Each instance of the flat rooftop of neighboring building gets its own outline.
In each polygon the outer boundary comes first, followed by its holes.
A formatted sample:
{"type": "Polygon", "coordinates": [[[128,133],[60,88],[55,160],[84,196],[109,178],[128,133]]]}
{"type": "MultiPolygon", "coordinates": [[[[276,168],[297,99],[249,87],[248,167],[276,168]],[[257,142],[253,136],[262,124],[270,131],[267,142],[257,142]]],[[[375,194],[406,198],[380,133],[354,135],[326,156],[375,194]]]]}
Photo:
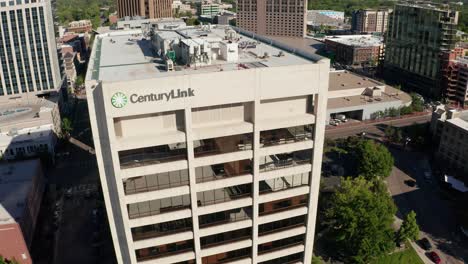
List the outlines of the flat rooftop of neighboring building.
{"type": "MultiPolygon", "coordinates": [[[[91,79],[107,81],[123,81],[143,79],[210,72],[243,70],[247,68],[272,67],[315,63],[323,58],[312,53],[300,52],[294,49],[290,49],[277,41],[249,33],[242,34],[236,29],[240,41],[256,43],[255,47],[243,49],[239,47],[239,53],[237,61],[214,60],[210,65],[195,67],[176,67],[174,71],[165,71],[165,63],[154,49],[150,40],[145,38],[140,30],[116,31],[97,36],[87,75],[87,80],[91,79]],[[282,51],[285,56],[278,56],[282,51]],[[269,56],[264,57],[265,53],[269,56]]],[[[188,27],[184,29],[172,31],[157,31],[157,32],[183,40],[194,39],[205,40],[209,42],[214,40],[225,42],[226,31],[230,26],[214,26],[208,30],[197,27],[188,27]]]]}
{"type": "Polygon", "coordinates": [[[352,89],[360,88],[365,87],[371,87],[380,86],[384,85],[384,84],[372,79],[362,76],[356,74],[348,71],[338,71],[334,72],[330,72],[329,87],[329,91],[334,91],[352,89]]]}
{"type": "Polygon", "coordinates": [[[360,47],[368,47],[379,46],[383,44],[383,38],[378,36],[370,35],[342,35],[344,36],[339,36],[327,37],[326,40],[332,41],[346,45],[360,47]]]}
{"type": "Polygon", "coordinates": [[[37,158],[36,160],[30,160],[4,163],[0,164],[0,224],[7,224],[16,222],[17,220],[21,218],[24,211],[26,198],[30,190],[31,190],[34,179],[41,168],[40,162],[37,158]]]}
{"type": "Polygon", "coordinates": [[[325,45],[324,43],[311,38],[305,37],[306,38],[289,37],[285,37],[271,36],[270,38],[276,41],[283,43],[288,46],[292,49],[296,49],[301,51],[315,54],[318,50],[322,49],[325,45]]]}
{"type": "Polygon", "coordinates": [[[25,97],[4,101],[0,103],[0,133],[8,132],[12,129],[19,129],[42,126],[42,125],[53,124],[52,109],[57,106],[58,96],[52,96],[41,98],[31,95],[26,94],[25,97]]]}
{"type": "Polygon", "coordinates": [[[454,118],[446,121],[466,131],[468,131],[468,112],[465,112],[461,114],[460,117],[454,118]]]}

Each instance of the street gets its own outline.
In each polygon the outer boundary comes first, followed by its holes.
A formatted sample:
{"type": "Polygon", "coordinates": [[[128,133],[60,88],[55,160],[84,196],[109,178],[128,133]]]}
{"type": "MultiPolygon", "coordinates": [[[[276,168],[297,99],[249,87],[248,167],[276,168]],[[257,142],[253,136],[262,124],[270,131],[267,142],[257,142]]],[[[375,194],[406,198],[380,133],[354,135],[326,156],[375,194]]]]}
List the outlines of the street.
{"type": "Polygon", "coordinates": [[[364,132],[368,134],[379,134],[383,135],[382,131],[377,127],[380,125],[391,125],[395,127],[399,127],[408,126],[416,123],[419,124],[430,122],[431,118],[430,113],[425,115],[421,115],[406,117],[401,119],[391,120],[382,120],[384,121],[370,123],[366,122],[360,122],[356,124],[342,124],[336,127],[327,126],[326,132],[325,133],[326,137],[331,139],[342,138],[358,134],[364,132]]]}
{"type": "Polygon", "coordinates": [[[412,152],[393,149],[391,151],[395,159],[395,166],[391,174],[387,180],[388,187],[398,208],[398,218],[402,219],[402,217],[412,210],[416,212],[417,216],[417,220],[421,231],[421,237],[428,237],[432,243],[437,249],[435,250],[441,257],[443,263],[448,263],[452,264],[465,263],[468,261],[468,241],[464,240],[457,229],[457,222],[449,202],[441,199],[440,190],[437,179],[426,180],[424,177],[424,171],[430,171],[429,163],[426,155],[422,153],[412,152]],[[405,181],[414,180],[418,183],[415,187],[410,187],[405,181]]]}

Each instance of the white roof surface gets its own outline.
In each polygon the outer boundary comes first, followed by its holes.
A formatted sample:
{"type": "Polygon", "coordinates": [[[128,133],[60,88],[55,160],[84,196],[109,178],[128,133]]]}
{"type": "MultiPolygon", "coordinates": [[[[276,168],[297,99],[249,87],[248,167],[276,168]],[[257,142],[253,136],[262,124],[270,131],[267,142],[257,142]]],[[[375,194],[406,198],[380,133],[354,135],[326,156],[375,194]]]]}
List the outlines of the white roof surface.
{"type": "MultiPolygon", "coordinates": [[[[267,67],[273,67],[314,63],[322,58],[313,54],[302,55],[306,53],[302,51],[295,54],[288,52],[287,48],[279,48],[280,44],[273,40],[263,38],[255,48],[250,48],[243,51],[239,48],[239,59],[235,62],[227,62],[223,60],[216,60],[211,65],[194,68],[180,67],[175,71],[169,72],[165,71],[164,62],[158,56],[153,48],[150,40],[145,39],[139,30],[130,30],[126,31],[115,31],[100,35],[96,39],[93,54],[90,59],[89,68],[87,79],[94,79],[112,82],[154,78],[161,77],[209,72],[230,71],[242,69],[238,64],[245,64],[248,68],[267,67]],[[268,58],[259,58],[266,53],[270,55],[268,58]],[[281,50],[285,55],[281,57],[277,56],[281,50]]],[[[177,31],[164,31],[168,38],[175,37],[182,39],[192,39],[197,38],[210,40],[213,39],[224,39],[227,26],[217,26],[208,31],[193,27],[177,31]]],[[[239,35],[241,38],[240,42],[245,41],[259,41],[244,35],[239,35]]],[[[295,48],[288,51],[294,52],[295,48]]]]}

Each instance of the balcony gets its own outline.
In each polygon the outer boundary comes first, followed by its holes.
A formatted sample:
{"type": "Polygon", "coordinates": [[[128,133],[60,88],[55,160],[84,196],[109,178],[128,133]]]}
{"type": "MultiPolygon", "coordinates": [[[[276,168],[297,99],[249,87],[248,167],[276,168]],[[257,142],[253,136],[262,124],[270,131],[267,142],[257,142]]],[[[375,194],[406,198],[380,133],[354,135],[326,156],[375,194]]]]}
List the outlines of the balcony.
{"type": "Polygon", "coordinates": [[[297,142],[304,141],[312,139],[313,125],[306,125],[302,126],[298,126],[294,127],[277,129],[265,131],[260,132],[260,147],[266,147],[297,142]]]}
{"type": "Polygon", "coordinates": [[[305,243],[304,242],[304,234],[302,234],[296,236],[278,240],[258,245],[258,253],[261,254],[269,253],[270,252],[279,250],[305,243]]]}
{"type": "Polygon", "coordinates": [[[270,202],[261,204],[259,204],[259,215],[265,215],[278,212],[287,210],[303,206],[307,206],[308,202],[308,195],[299,195],[301,196],[297,196],[285,199],[270,202]]]}
{"type": "Polygon", "coordinates": [[[221,233],[208,236],[200,238],[201,247],[202,249],[210,247],[218,246],[229,243],[251,238],[252,232],[251,227],[248,228],[240,229],[228,232],[221,233]]]}
{"type": "Polygon", "coordinates": [[[265,156],[260,158],[260,172],[264,172],[296,166],[304,164],[311,164],[311,159],[310,154],[306,151],[295,151],[295,152],[272,155],[265,156]]]}
{"type": "Polygon", "coordinates": [[[260,264],[286,264],[295,263],[299,262],[303,260],[304,254],[305,253],[302,252],[298,253],[290,255],[283,257],[278,258],[271,260],[258,263],[260,264]]]}
{"type": "Polygon", "coordinates": [[[176,220],[162,223],[143,226],[137,227],[131,229],[133,241],[137,241],[145,239],[158,237],[176,233],[192,230],[192,218],[186,218],[184,219],[176,220]]]}
{"type": "Polygon", "coordinates": [[[197,167],[195,171],[197,183],[202,183],[231,177],[249,174],[253,173],[252,172],[252,164],[251,160],[239,160],[241,161],[236,161],[225,163],[210,165],[209,166],[197,167]]]}
{"type": "Polygon", "coordinates": [[[124,180],[124,190],[126,195],[152,191],[170,188],[172,188],[189,184],[189,178],[187,170],[181,170],[175,171],[155,174],[138,177],[131,178],[124,180]]]}
{"type": "Polygon", "coordinates": [[[262,194],[274,192],[301,186],[305,186],[309,184],[309,173],[298,174],[271,179],[264,180],[259,182],[259,190],[260,194],[262,194]]]}
{"type": "Polygon", "coordinates": [[[240,208],[204,215],[199,216],[199,224],[200,228],[204,228],[217,225],[241,221],[249,219],[252,219],[252,207],[243,207],[245,208],[240,208]]]}
{"type": "Polygon", "coordinates": [[[119,157],[120,165],[121,169],[131,168],[136,167],[168,162],[180,160],[183,160],[187,158],[186,147],[186,143],[174,143],[176,144],[165,145],[136,149],[131,150],[119,151],[119,157]]]}
{"type": "Polygon", "coordinates": [[[260,225],[259,228],[259,236],[265,235],[290,229],[295,228],[293,227],[304,226],[306,223],[306,219],[305,215],[295,217],[281,220],[264,224],[260,225]]]}
{"type": "Polygon", "coordinates": [[[252,150],[252,134],[240,134],[242,135],[237,135],[215,138],[194,141],[194,154],[196,158],[200,157],[204,157],[208,156],[247,150],[252,150]]]}
{"type": "Polygon", "coordinates": [[[227,252],[205,257],[202,258],[202,264],[220,264],[242,259],[251,257],[251,249],[249,246],[248,248],[244,248],[227,252]]]}
{"type": "Polygon", "coordinates": [[[193,251],[193,239],[184,241],[153,247],[141,249],[135,251],[138,262],[142,261],[159,258],[182,253],[190,251],[193,251]]]}
{"type": "Polygon", "coordinates": [[[128,213],[130,219],[138,218],[155,215],[163,213],[185,209],[190,207],[191,203],[190,202],[190,195],[184,195],[180,196],[176,196],[168,198],[160,199],[130,204],[127,205],[128,213]]]}
{"type": "Polygon", "coordinates": [[[249,184],[238,185],[224,188],[207,191],[197,193],[198,206],[204,206],[221,203],[250,196],[251,194],[251,186],[250,182],[249,184]]]}

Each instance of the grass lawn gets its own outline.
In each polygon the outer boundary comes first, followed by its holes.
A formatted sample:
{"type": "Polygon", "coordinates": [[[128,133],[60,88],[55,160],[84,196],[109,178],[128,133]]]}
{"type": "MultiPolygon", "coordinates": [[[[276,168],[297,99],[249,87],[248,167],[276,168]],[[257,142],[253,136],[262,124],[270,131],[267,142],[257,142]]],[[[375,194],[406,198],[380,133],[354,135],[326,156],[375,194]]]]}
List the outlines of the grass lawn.
{"type": "Polygon", "coordinates": [[[388,255],[382,256],[372,263],[375,264],[399,264],[403,263],[420,264],[424,264],[424,263],[419,257],[415,251],[411,246],[410,248],[404,251],[388,255]]]}

